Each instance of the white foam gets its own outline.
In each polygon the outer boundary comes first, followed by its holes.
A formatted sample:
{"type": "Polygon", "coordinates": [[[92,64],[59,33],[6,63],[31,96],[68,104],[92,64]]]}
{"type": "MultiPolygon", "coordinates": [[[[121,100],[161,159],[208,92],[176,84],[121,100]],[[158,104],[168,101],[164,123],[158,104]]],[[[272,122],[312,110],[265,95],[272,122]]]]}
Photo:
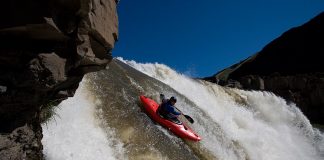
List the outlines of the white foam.
{"type": "MultiPolygon", "coordinates": [[[[207,119],[201,118],[202,123],[194,126],[203,139],[201,143],[219,159],[237,159],[266,160],[283,159],[287,160],[304,159],[323,159],[323,152],[322,148],[323,144],[316,139],[320,133],[314,131],[306,117],[292,104],[287,105],[286,101],[268,92],[251,92],[234,89],[225,89],[217,85],[206,82],[194,80],[176,72],[167,66],[156,63],[137,63],[134,61],[129,61],[117,58],[136,69],[167,84],[191,100],[213,120],[214,124],[210,124],[207,119]],[[230,94],[235,94],[245,101],[246,104],[237,103],[234,96],[230,94]],[[217,123],[221,128],[215,127],[217,123]]],[[[182,110],[187,112],[191,109],[179,107],[182,110]]],[[[195,116],[195,111],[189,114],[195,116]]],[[[197,114],[195,118],[199,118],[197,114]]]]}
{"type": "Polygon", "coordinates": [[[110,129],[105,130],[98,126],[101,124],[95,116],[95,104],[100,102],[94,100],[87,90],[83,83],[81,83],[74,96],[62,102],[55,111],[59,115],[43,126],[43,134],[44,136],[42,141],[44,148],[44,153],[47,160],[96,160],[119,159],[124,159],[123,154],[124,150],[121,142],[114,138],[114,132],[110,129]]]}

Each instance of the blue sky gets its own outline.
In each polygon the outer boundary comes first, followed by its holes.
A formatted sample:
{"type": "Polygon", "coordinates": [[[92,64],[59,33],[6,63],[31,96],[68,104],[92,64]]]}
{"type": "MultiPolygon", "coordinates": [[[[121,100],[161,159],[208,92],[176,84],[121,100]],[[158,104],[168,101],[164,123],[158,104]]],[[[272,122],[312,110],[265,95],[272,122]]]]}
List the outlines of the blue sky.
{"type": "Polygon", "coordinates": [[[324,0],[248,0],[242,1],[214,0],[121,0],[118,7],[119,23],[119,40],[116,44],[113,54],[114,57],[122,57],[128,60],[134,60],[138,62],[156,62],[165,64],[179,72],[187,74],[193,77],[203,77],[210,76],[223,69],[246,58],[259,51],[267,44],[289,29],[303,24],[324,10],[324,0]]]}

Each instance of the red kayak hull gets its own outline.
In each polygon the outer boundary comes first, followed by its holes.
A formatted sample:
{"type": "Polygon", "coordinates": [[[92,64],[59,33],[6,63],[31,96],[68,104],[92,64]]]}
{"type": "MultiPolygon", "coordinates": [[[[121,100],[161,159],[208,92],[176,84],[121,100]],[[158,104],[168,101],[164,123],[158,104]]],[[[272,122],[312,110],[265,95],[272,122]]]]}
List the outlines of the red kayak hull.
{"type": "Polygon", "coordinates": [[[189,126],[182,122],[182,124],[176,124],[168,120],[161,117],[157,114],[157,110],[159,106],[160,105],[153,100],[142,95],[141,94],[140,99],[143,104],[144,108],[146,112],[151,118],[162,126],[168,129],[173,133],[179,137],[185,139],[187,139],[193,141],[200,141],[201,139],[201,137],[196,134],[189,126]]]}

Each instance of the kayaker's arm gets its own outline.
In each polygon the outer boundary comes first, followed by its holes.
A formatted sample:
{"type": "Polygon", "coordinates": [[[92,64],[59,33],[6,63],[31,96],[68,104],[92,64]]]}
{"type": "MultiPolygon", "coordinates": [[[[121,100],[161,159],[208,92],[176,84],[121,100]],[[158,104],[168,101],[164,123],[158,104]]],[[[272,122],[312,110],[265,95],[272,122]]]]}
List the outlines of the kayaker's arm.
{"type": "Polygon", "coordinates": [[[175,109],[175,107],[168,103],[167,104],[168,100],[168,99],[165,98],[164,94],[160,94],[160,98],[163,105],[164,104],[165,105],[165,109],[170,113],[174,115],[181,115],[181,112],[177,112],[179,111],[175,109]]]}
{"type": "Polygon", "coordinates": [[[179,112],[172,106],[168,106],[167,109],[169,112],[175,115],[181,115],[181,112],[179,112]]]}

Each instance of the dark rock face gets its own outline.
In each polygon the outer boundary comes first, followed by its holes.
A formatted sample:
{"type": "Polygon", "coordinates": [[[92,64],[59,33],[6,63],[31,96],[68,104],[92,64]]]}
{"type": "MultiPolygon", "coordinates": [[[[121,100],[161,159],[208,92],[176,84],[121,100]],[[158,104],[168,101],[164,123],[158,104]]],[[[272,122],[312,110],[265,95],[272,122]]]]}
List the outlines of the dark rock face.
{"type": "Polygon", "coordinates": [[[42,107],[49,103],[53,103],[57,104],[68,97],[73,96],[78,84],[86,73],[101,70],[112,60],[111,51],[118,36],[118,19],[116,11],[116,0],[9,0],[1,3],[0,8],[0,92],[0,155],[1,159],[42,159],[41,149],[42,150],[41,140],[42,136],[40,124],[40,114],[42,107]]]}
{"type": "Polygon", "coordinates": [[[16,129],[10,134],[0,136],[0,148],[1,152],[0,153],[1,159],[5,159],[3,160],[10,159],[40,159],[41,156],[42,158],[42,147],[40,144],[40,140],[42,137],[42,133],[41,128],[37,129],[26,125],[16,129]],[[34,131],[37,130],[37,132],[34,131]]]}
{"type": "Polygon", "coordinates": [[[284,98],[297,104],[305,115],[309,118],[312,123],[324,124],[324,65],[323,61],[324,49],[324,12],[323,12],[305,24],[299,27],[293,28],[289,30],[266,46],[258,53],[239,63],[218,73],[214,76],[205,78],[207,80],[215,82],[223,82],[220,84],[227,85],[229,80],[239,82],[243,89],[264,90],[271,91],[284,98]]]}

